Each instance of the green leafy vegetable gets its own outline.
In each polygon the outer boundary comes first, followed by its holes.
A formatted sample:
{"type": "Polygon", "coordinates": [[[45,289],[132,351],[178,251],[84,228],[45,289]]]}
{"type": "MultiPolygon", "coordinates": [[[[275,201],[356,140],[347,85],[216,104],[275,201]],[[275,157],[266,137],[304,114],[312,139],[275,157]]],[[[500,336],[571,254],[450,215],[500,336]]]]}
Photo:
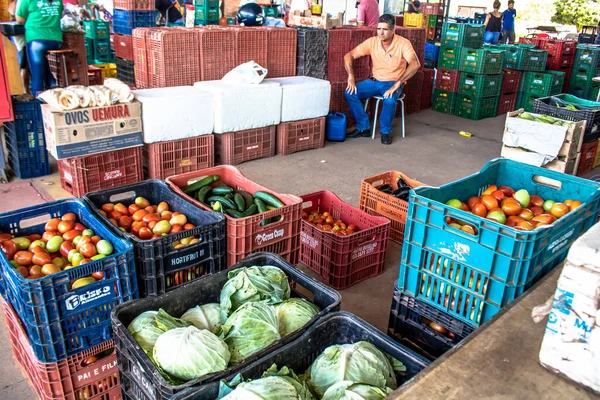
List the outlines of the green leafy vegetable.
{"type": "Polygon", "coordinates": [[[156,323],[156,319],[157,311],[146,311],[135,318],[128,327],[128,330],[136,341],[145,352],[151,352],[159,336],[165,332],[159,328],[156,323]]]}
{"type": "Polygon", "coordinates": [[[292,298],[281,303],[274,305],[279,323],[279,332],[282,337],[300,329],[308,323],[314,315],[316,315],[320,310],[316,305],[301,298],[292,298]]]}
{"type": "Polygon", "coordinates": [[[393,391],[389,388],[380,388],[370,385],[352,382],[350,381],[342,381],[330,387],[327,390],[321,400],[382,400],[393,391]]]}
{"type": "Polygon", "coordinates": [[[186,311],[181,317],[181,319],[192,324],[199,329],[205,329],[214,332],[216,327],[221,324],[220,317],[220,305],[217,303],[210,303],[208,304],[202,305],[194,307],[186,311]]]}
{"type": "Polygon", "coordinates": [[[156,316],[156,323],[158,327],[165,332],[166,332],[172,329],[188,327],[188,326],[192,325],[191,323],[178,318],[173,317],[161,308],[158,312],[156,316]]]}

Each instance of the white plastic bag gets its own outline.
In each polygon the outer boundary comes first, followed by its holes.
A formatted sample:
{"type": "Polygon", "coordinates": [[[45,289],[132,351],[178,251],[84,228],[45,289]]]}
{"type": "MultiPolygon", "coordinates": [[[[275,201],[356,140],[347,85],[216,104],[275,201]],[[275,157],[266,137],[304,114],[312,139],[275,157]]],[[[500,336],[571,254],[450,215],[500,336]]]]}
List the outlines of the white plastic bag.
{"type": "Polygon", "coordinates": [[[268,70],[262,67],[254,61],[250,61],[236,67],[227,73],[222,79],[223,82],[230,84],[260,84],[265,78],[267,76],[268,70]]]}

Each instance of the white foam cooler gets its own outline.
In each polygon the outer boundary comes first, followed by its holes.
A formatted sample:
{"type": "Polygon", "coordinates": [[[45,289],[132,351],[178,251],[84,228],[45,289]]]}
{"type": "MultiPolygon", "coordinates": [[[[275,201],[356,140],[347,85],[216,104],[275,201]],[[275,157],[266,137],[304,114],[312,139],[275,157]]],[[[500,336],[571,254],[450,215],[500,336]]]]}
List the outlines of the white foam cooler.
{"type": "Polygon", "coordinates": [[[317,118],[325,116],[329,113],[331,86],[329,81],[303,76],[288,77],[266,79],[265,82],[275,82],[280,84],[282,88],[282,99],[281,122],[286,122],[317,118]]]}
{"type": "Polygon", "coordinates": [[[224,133],[264,127],[279,124],[281,120],[281,111],[282,89],[278,82],[265,81],[256,85],[238,85],[228,84],[221,81],[203,81],[194,84],[194,88],[212,93],[214,97],[215,106],[214,121],[214,133],[224,133]]]}
{"type": "Polygon", "coordinates": [[[147,89],[132,91],[136,98],[142,105],[143,137],[144,143],[151,143],[184,139],[203,135],[212,134],[214,125],[214,101],[211,93],[188,86],[147,89]]]}

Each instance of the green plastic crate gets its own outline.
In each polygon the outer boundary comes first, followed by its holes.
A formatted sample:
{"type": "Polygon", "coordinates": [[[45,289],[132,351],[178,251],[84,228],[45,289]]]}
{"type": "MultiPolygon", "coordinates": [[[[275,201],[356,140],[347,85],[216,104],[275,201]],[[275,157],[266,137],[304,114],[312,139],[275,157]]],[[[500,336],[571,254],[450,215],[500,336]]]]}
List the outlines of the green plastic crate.
{"type": "Polygon", "coordinates": [[[94,58],[97,59],[101,59],[106,57],[110,55],[111,51],[110,42],[109,40],[95,40],[94,43],[94,58]]]}
{"type": "Polygon", "coordinates": [[[110,40],[110,26],[108,22],[97,20],[84,20],[83,23],[84,23],[85,37],[90,39],[97,40],[110,40]]]}
{"type": "Polygon", "coordinates": [[[530,112],[534,112],[534,108],[535,100],[542,96],[538,96],[538,95],[520,91],[517,100],[517,104],[516,108],[518,109],[523,108],[525,111],[530,112]]]}
{"type": "Polygon", "coordinates": [[[265,17],[272,17],[277,18],[278,16],[278,7],[264,6],[262,6],[265,17]]]}
{"type": "MultiPolygon", "coordinates": [[[[588,77],[592,73],[585,71],[573,71],[570,82],[569,81],[568,93],[573,95],[582,99],[596,101],[598,97],[598,93],[600,90],[600,82],[594,82],[588,77]]],[[[596,76],[600,76],[600,71],[593,75],[596,76]]]]}
{"type": "Polygon", "coordinates": [[[565,76],[564,72],[548,70],[544,72],[525,72],[522,77],[520,91],[541,97],[562,93],[562,89],[564,84],[564,80],[565,76]]]}
{"type": "Polygon", "coordinates": [[[546,50],[530,49],[526,58],[525,59],[523,67],[523,71],[545,71],[548,56],[548,52],[546,50]]]}
{"type": "Polygon", "coordinates": [[[468,72],[476,74],[488,74],[493,75],[502,73],[504,52],[499,50],[486,48],[480,49],[466,48],[461,51],[459,70],[464,72],[468,72]]]}
{"type": "Polygon", "coordinates": [[[436,27],[437,25],[438,15],[436,14],[429,14],[428,19],[428,27],[436,27]]]}
{"type": "Polygon", "coordinates": [[[460,63],[462,48],[455,48],[447,46],[441,46],[438,59],[438,68],[456,70],[458,70],[460,63]]]}
{"type": "Polygon", "coordinates": [[[94,59],[94,49],[95,47],[93,39],[85,38],[86,54],[86,59],[89,61],[94,59]]]}
{"type": "Polygon", "coordinates": [[[438,89],[434,89],[432,101],[432,109],[435,111],[444,113],[449,114],[454,114],[455,103],[457,94],[455,93],[438,89]]]}
{"type": "Polygon", "coordinates": [[[445,22],[442,29],[442,34],[440,42],[443,45],[456,48],[466,47],[467,48],[479,48],[483,46],[485,31],[485,26],[478,24],[465,24],[461,23],[445,22]]]}
{"type": "Polygon", "coordinates": [[[493,47],[504,51],[504,68],[514,69],[515,70],[523,70],[525,65],[525,61],[531,54],[531,50],[536,50],[534,45],[523,44],[505,45],[498,45],[493,47]]]}
{"type": "Polygon", "coordinates": [[[210,8],[218,8],[219,6],[219,0],[195,0],[194,2],[195,8],[203,7],[206,6],[210,8]]]}
{"type": "Polygon", "coordinates": [[[455,109],[455,115],[464,118],[475,120],[479,120],[485,118],[496,117],[499,97],[500,96],[484,98],[468,95],[458,94],[456,98],[455,109]]]}
{"type": "Polygon", "coordinates": [[[212,22],[216,21],[218,24],[219,16],[219,8],[211,8],[206,6],[204,7],[200,7],[195,9],[195,21],[201,21],[207,23],[210,21],[212,22]]]}
{"type": "Polygon", "coordinates": [[[459,80],[458,91],[459,94],[470,95],[478,97],[490,97],[499,96],[500,94],[502,83],[502,74],[494,75],[473,74],[461,71],[459,80]]]}
{"type": "Polygon", "coordinates": [[[573,70],[585,70],[589,71],[596,70],[600,69],[600,47],[591,45],[583,45],[581,44],[577,46],[577,50],[575,56],[573,70]]]}

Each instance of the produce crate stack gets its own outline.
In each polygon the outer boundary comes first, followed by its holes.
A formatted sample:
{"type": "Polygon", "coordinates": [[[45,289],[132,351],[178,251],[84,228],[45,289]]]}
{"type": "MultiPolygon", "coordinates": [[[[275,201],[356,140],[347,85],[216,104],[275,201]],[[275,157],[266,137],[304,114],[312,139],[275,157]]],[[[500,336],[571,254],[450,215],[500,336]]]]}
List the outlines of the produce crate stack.
{"type": "Polygon", "coordinates": [[[115,53],[111,50],[110,35],[110,24],[107,22],[99,20],[85,20],[84,22],[86,51],[90,64],[96,64],[115,63],[115,53]]]}
{"type": "Polygon", "coordinates": [[[149,7],[153,3],[146,1],[128,0],[128,9],[121,9],[115,6],[112,23],[113,33],[123,35],[132,35],[132,31],[136,28],[151,27],[156,27],[158,14],[153,8],[137,8],[139,3],[139,7],[149,7]]]}
{"type": "Polygon", "coordinates": [[[502,115],[515,110],[517,106],[518,97],[522,72],[504,68],[502,75],[502,84],[500,92],[500,96],[498,106],[497,115],[502,115]]]}
{"type": "Polygon", "coordinates": [[[427,26],[427,34],[426,36],[428,40],[437,41],[441,38],[442,30],[444,19],[444,2],[440,3],[422,3],[420,8],[420,12],[427,15],[428,19],[427,26]]]}
{"type": "Polygon", "coordinates": [[[536,98],[545,97],[562,93],[562,89],[564,85],[565,72],[548,70],[544,72],[522,72],[519,96],[517,103],[517,109],[522,107],[525,111],[532,112],[534,108],[534,102],[536,98]]]}
{"type": "Polygon", "coordinates": [[[76,52],[71,50],[53,50],[47,52],[47,58],[50,70],[54,77],[58,86],[64,88],[71,85],[81,85],[84,78],[89,84],[89,79],[87,75],[87,65],[85,71],[80,67],[79,60],[76,52]]]}
{"type": "MultiPolygon", "coordinates": [[[[393,296],[388,333],[399,340],[408,340],[423,350],[424,354],[434,358],[454,346],[520,296],[564,260],[571,244],[597,222],[597,214],[600,209],[600,191],[597,184],[584,179],[506,159],[495,159],[485,165],[480,172],[437,188],[419,187],[410,192],[399,276],[393,296]],[[553,200],[560,203],[577,200],[583,203],[581,207],[573,207],[556,220],[550,228],[521,231],[499,222],[490,220],[459,209],[457,205],[482,192],[516,184],[514,198],[530,204],[530,199],[553,200]],[[541,177],[562,183],[560,192],[539,181],[541,177]],[[469,248],[470,252],[462,252],[459,258],[445,243],[451,243],[452,249],[469,248]],[[565,239],[565,231],[573,232],[565,239]]],[[[487,209],[496,206],[482,194],[482,203],[473,203],[471,209],[479,204],[487,209]]]]}
{"type": "Polygon", "coordinates": [[[115,34],[111,36],[113,41],[115,50],[116,60],[117,77],[124,82],[135,86],[135,77],[133,51],[133,37],[130,35],[123,35],[115,34]]]}
{"type": "Polygon", "coordinates": [[[328,33],[329,31],[325,29],[297,27],[297,60],[296,69],[298,75],[308,76],[319,79],[327,79],[327,74],[328,44],[329,38],[328,33]]]}
{"type": "Polygon", "coordinates": [[[80,84],[86,86],[89,84],[89,80],[87,76],[87,69],[92,60],[87,55],[87,48],[84,36],[84,34],[78,33],[73,33],[63,32],[63,43],[60,49],[66,50],[70,50],[74,52],[77,59],[78,69],[77,74],[80,78],[80,84]]]}
{"type": "Polygon", "coordinates": [[[424,63],[424,67],[427,68],[433,69],[437,67],[438,60],[439,56],[440,46],[434,43],[427,42],[425,45],[424,63]]]}
{"type": "Polygon", "coordinates": [[[439,68],[436,73],[435,88],[433,92],[432,105],[433,110],[444,113],[453,115],[455,107],[460,75],[460,71],[453,69],[445,69],[439,68]]]}
{"type": "Polygon", "coordinates": [[[3,280],[0,290],[2,297],[1,303],[14,356],[37,396],[42,399],[121,399],[121,392],[110,320],[110,312],[120,304],[138,297],[136,274],[132,244],[116,235],[94,215],[81,199],[67,199],[3,213],[0,217],[0,232],[11,232],[0,253],[0,267],[3,280]],[[74,227],[88,229],[101,240],[85,242],[76,248],[73,244],[74,236],[66,233],[74,227]],[[34,254],[28,251],[34,237],[43,245],[41,250],[34,254]],[[9,249],[17,247],[25,249],[17,253],[9,249]],[[68,262],[67,253],[69,248],[74,250],[68,262]],[[12,264],[20,265],[18,270],[12,264]],[[70,266],[61,270],[61,266],[70,266]]]}
{"type": "Polygon", "coordinates": [[[421,102],[420,109],[422,110],[426,109],[431,108],[432,104],[432,99],[433,91],[435,76],[435,70],[426,68],[423,71],[424,76],[423,79],[423,84],[421,98],[421,102]]]}
{"type": "Polygon", "coordinates": [[[568,93],[572,94],[583,99],[596,101],[600,90],[600,83],[592,81],[592,78],[600,76],[600,46],[580,44],[577,47],[569,84],[568,93]]]}
{"type": "Polygon", "coordinates": [[[194,0],[195,16],[195,22],[194,20],[196,26],[215,25],[219,24],[219,0],[194,0]]]}
{"type": "MultiPolygon", "coordinates": [[[[424,72],[420,70],[411,78],[410,78],[404,88],[403,93],[405,96],[404,100],[404,104],[405,110],[404,111],[406,115],[420,112],[422,99],[424,82],[424,72]]],[[[396,117],[401,117],[402,111],[400,107],[397,107],[396,112],[396,117]]]]}
{"type": "Polygon", "coordinates": [[[399,27],[397,25],[395,32],[396,34],[401,36],[405,38],[411,42],[413,48],[416,53],[421,65],[421,69],[423,69],[425,65],[425,47],[427,39],[426,38],[427,32],[425,28],[421,28],[399,27]]]}
{"type": "Polygon", "coordinates": [[[551,70],[564,72],[565,78],[562,93],[568,92],[568,89],[571,75],[574,64],[577,42],[573,40],[564,40],[540,38],[538,42],[538,48],[548,51],[548,58],[546,66],[547,70],[551,70]]]}

